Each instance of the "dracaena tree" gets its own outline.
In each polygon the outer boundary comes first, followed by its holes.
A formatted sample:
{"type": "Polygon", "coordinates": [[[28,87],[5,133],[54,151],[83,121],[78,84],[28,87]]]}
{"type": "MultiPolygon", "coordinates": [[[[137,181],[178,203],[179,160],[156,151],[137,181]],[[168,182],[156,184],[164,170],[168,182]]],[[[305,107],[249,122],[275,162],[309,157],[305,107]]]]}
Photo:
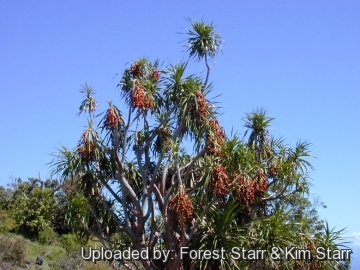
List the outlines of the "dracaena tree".
{"type": "MultiPolygon", "coordinates": [[[[95,117],[96,103],[93,89],[87,83],[82,90],[86,98],[81,104],[79,113],[88,115],[88,125],[81,135],[77,146],[72,150],[62,148],[53,161],[53,174],[57,174],[64,182],[64,188],[69,194],[68,214],[85,232],[97,236],[105,247],[121,249],[127,246],[137,250],[161,248],[171,251],[171,260],[163,261],[150,258],[140,260],[145,269],[259,269],[283,266],[289,268],[297,266],[294,262],[281,262],[268,260],[248,261],[234,259],[227,251],[222,258],[192,260],[189,256],[180,257],[180,246],[198,250],[229,250],[233,247],[243,246],[249,249],[262,248],[268,250],[274,245],[312,245],[316,240],[314,234],[299,222],[295,222],[294,213],[282,202],[286,199],[306,194],[309,190],[308,171],[311,166],[307,159],[310,155],[307,142],[300,142],[293,148],[286,147],[282,141],[271,137],[267,130],[273,119],[268,117],[264,109],[255,110],[244,117],[246,130],[244,137],[226,134],[217,117],[219,112],[215,102],[208,98],[213,86],[209,81],[214,58],[221,49],[222,39],[216,32],[213,24],[189,21],[191,26],[185,44],[189,59],[205,63],[206,77],[186,74],[189,61],[161,66],[159,61],[140,58],[125,69],[117,86],[124,103],[118,106],[110,102],[107,110],[95,117]],[[82,210],[77,212],[71,202],[82,210]]],[[[129,268],[137,266],[133,261],[121,261],[129,268]]],[[[311,263],[302,267],[318,267],[311,263]]]]}

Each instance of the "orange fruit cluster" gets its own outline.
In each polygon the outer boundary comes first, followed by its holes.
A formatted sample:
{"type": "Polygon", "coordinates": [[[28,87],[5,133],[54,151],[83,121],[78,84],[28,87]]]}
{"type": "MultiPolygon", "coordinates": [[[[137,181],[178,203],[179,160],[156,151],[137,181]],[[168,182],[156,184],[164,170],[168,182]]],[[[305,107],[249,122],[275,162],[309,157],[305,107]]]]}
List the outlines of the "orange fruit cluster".
{"type": "Polygon", "coordinates": [[[181,189],[178,194],[177,194],[171,199],[169,203],[173,210],[177,215],[179,219],[180,222],[185,222],[191,218],[193,217],[193,206],[188,196],[185,191],[181,189]]]}
{"type": "Polygon", "coordinates": [[[267,177],[265,173],[261,171],[259,171],[256,176],[255,186],[255,190],[257,194],[261,194],[265,192],[268,186],[268,184],[267,177]]]}
{"type": "Polygon", "coordinates": [[[105,122],[105,126],[110,129],[113,130],[117,128],[117,124],[118,124],[120,120],[120,115],[119,117],[118,113],[114,107],[111,107],[107,110],[105,122]]]}
{"type": "Polygon", "coordinates": [[[138,85],[136,85],[134,90],[132,93],[132,106],[141,109],[152,109],[153,107],[153,101],[151,97],[147,94],[142,86],[138,85]]]}
{"type": "Polygon", "coordinates": [[[152,79],[156,82],[158,82],[160,78],[160,74],[158,70],[154,68],[152,71],[151,76],[152,79]]]}
{"type": "Polygon", "coordinates": [[[240,175],[236,183],[235,188],[236,196],[239,202],[244,204],[249,207],[250,203],[255,199],[255,194],[256,190],[255,187],[255,183],[251,178],[246,175],[240,175]]]}
{"type": "Polygon", "coordinates": [[[261,195],[265,192],[268,187],[268,180],[266,175],[263,171],[259,171],[254,179],[250,178],[249,176],[245,175],[236,176],[238,179],[236,183],[235,184],[235,190],[236,196],[239,202],[245,204],[248,208],[250,205],[255,199],[257,195],[261,195]]]}
{"type": "Polygon", "coordinates": [[[82,160],[85,161],[91,161],[95,159],[95,149],[96,147],[94,142],[92,141],[85,141],[84,143],[78,146],[78,153],[79,153],[82,160]]]}
{"type": "Polygon", "coordinates": [[[214,195],[220,197],[225,195],[228,194],[229,190],[229,181],[230,177],[227,175],[225,166],[220,165],[216,165],[213,172],[213,176],[210,183],[210,189],[214,195]]]}
{"type": "Polygon", "coordinates": [[[199,114],[201,118],[201,120],[205,120],[209,118],[210,114],[209,110],[209,106],[206,100],[204,95],[201,91],[197,91],[196,93],[197,111],[193,113],[196,114],[193,116],[197,117],[199,114]]]}
{"type": "Polygon", "coordinates": [[[221,149],[220,145],[221,145],[225,138],[225,134],[222,128],[219,124],[217,119],[213,119],[209,121],[210,129],[210,131],[207,137],[207,141],[206,148],[207,154],[214,155],[218,155],[221,153],[221,149]]]}
{"type": "Polygon", "coordinates": [[[133,76],[134,77],[139,76],[137,77],[142,77],[143,75],[143,73],[141,65],[139,62],[134,63],[131,67],[131,72],[133,76]]]}

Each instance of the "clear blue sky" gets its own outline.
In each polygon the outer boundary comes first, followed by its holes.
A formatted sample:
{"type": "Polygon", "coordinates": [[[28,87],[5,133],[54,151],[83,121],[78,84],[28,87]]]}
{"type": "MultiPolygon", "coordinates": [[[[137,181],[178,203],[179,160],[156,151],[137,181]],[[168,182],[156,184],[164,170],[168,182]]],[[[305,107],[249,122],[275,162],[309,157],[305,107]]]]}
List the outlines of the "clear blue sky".
{"type": "MultiPolygon", "coordinates": [[[[71,148],[75,146],[87,119],[75,117],[82,98],[79,93],[80,85],[87,82],[95,88],[100,111],[106,108],[106,101],[112,99],[116,104],[120,99],[116,87],[119,77],[114,77],[116,73],[123,71],[125,64],[143,56],[177,62],[183,58],[182,47],[177,43],[185,38],[175,32],[183,32],[188,25],[184,17],[189,17],[195,20],[213,21],[225,42],[223,53],[218,55],[211,79],[216,84],[213,95],[222,94],[219,99],[224,113],[219,119],[228,132],[233,128],[243,133],[243,115],[258,107],[265,107],[270,117],[275,117],[271,132],[277,136],[283,136],[291,146],[299,139],[306,139],[313,143],[312,152],[317,159],[311,160],[316,169],[311,175],[314,185],[312,192],[320,197],[328,207],[320,213],[331,225],[339,228],[348,227],[347,235],[353,236],[355,257],[359,258],[360,234],[359,166],[360,160],[360,1],[275,1],[80,1],[2,1],[0,12],[0,94],[0,129],[1,133],[0,184],[4,185],[14,177],[38,177],[39,171],[44,179],[50,175],[46,165],[51,159],[50,155],[60,143],[71,148]]],[[[199,64],[194,66],[194,70],[203,71],[205,66],[199,64]]]]}

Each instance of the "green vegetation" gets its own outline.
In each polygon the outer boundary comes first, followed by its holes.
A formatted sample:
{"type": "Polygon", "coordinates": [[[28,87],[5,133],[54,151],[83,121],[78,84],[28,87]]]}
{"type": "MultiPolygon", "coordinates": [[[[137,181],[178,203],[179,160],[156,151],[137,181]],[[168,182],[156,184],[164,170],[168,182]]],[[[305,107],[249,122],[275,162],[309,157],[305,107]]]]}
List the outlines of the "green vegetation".
{"type": "MultiPolygon", "coordinates": [[[[84,269],[89,270],[95,269],[100,270],[107,270],[114,269],[110,262],[101,261],[96,264],[82,260],[80,256],[80,246],[76,241],[74,237],[70,235],[64,235],[59,238],[53,238],[53,245],[42,244],[36,241],[31,241],[17,234],[1,233],[0,236],[0,269],[7,269],[11,270],[16,269],[41,269],[46,270],[48,269],[63,270],[84,269]],[[36,262],[38,257],[43,258],[43,264],[39,265],[36,262]]],[[[94,247],[99,246],[99,242],[89,241],[86,245],[94,247]]]]}
{"type": "Polygon", "coordinates": [[[55,188],[57,181],[52,181],[48,180],[43,182],[39,179],[29,178],[28,182],[17,179],[10,184],[8,188],[0,187],[0,269],[36,269],[36,258],[41,257],[44,261],[40,269],[113,269],[110,262],[100,262],[95,265],[91,262],[83,261],[80,255],[80,245],[96,247],[100,247],[99,241],[95,241],[91,240],[87,237],[86,239],[71,233],[65,222],[65,217],[59,218],[64,209],[64,193],[59,187],[55,188]]]}

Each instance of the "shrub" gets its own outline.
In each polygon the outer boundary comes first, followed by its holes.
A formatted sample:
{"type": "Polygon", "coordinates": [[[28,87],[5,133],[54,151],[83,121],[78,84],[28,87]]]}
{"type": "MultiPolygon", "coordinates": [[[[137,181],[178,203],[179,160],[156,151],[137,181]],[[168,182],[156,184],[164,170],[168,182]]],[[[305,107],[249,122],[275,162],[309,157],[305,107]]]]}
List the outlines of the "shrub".
{"type": "Polygon", "coordinates": [[[61,244],[62,247],[66,249],[67,253],[68,252],[72,251],[76,249],[80,249],[80,245],[77,243],[76,238],[77,237],[72,234],[65,234],[61,236],[60,236],[59,240],[61,244]]]}
{"type": "Polygon", "coordinates": [[[0,233],[3,232],[9,232],[16,228],[16,221],[12,218],[9,210],[1,210],[0,208],[0,233]]]}
{"type": "Polygon", "coordinates": [[[57,235],[51,227],[47,225],[46,224],[40,232],[39,232],[37,240],[41,243],[44,244],[52,245],[56,243],[57,241],[58,236],[57,235]]]}
{"type": "Polygon", "coordinates": [[[39,187],[35,187],[27,197],[21,196],[16,197],[14,212],[14,219],[16,220],[18,228],[20,233],[27,237],[36,239],[41,231],[47,226],[50,225],[53,219],[53,214],[57,206],[54,198],[51,189],[47,188],[42,189],[39,187]]]}

